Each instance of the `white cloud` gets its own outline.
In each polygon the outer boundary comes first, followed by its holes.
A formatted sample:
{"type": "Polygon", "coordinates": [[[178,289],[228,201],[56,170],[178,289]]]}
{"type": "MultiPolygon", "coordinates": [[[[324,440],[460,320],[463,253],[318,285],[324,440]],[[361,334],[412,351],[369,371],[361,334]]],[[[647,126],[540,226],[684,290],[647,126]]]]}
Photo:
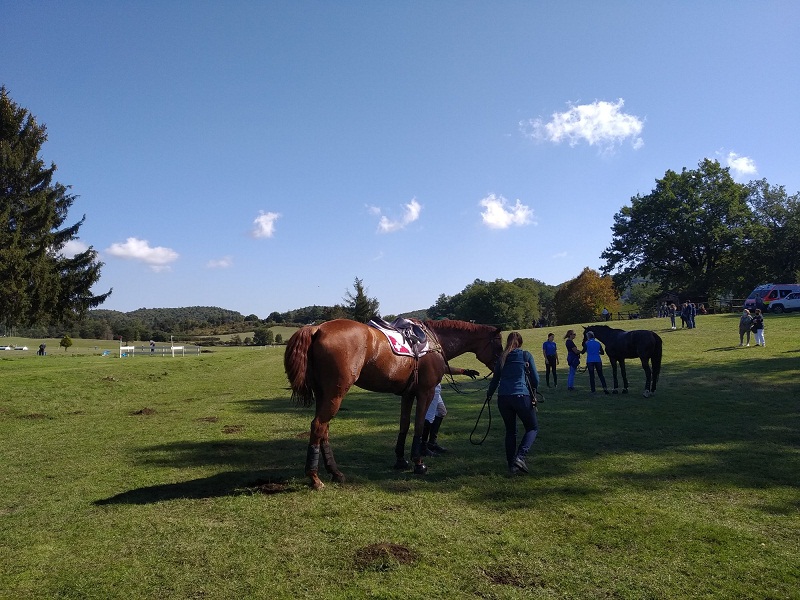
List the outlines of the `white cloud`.
{"type": "Polygon", "coordinates": [[[598,146],[605,150],[609,150],[629,138],[634,149],[640,149],[644,144],[641,135],[644,125],[644,121],[633,115],[622,112],[624,100],[620,98],[616,103],[601,101],[583,105],[570,105],[570,109],[565,112],[553,114],[549,122],[545,122],[540,118],[520,122],[520,128],[525,135],[533,139],[558,143],[567,140],[571,147],[583,142],[598,146]]]}
{"type": "Polygon", "coordinates": [[[551,258],[556,259],[562,258],[566,258],[568,255],[569,254],[565,251],[562,251],[551,256],[551,258]]]}
{"type": "Polygon", "coordinates": [[[254,226],[251,232],[252,237],[257,238],[272,238],[275,232],[275,224],[277,220],[281,215],[278,213],[260,211],[259,215],[254,221],[254,226]]]}
{"type": "Polygon", "coordinates": [[[727,164],[733,174],[734,178],[746,177],[758,174],[757,173],[757,168],[754,161],[750,157],[740,156],[734,152],[729,152],[727,159],[727,164]]]}
{"type": "Polygon", "coordinates": [[[233,264],[233,260],[231,256],[225,256],[221,258],[209,260],[206,264],[206,267],[210,269],[223,269],[231,267],[233,264]]]}
{"type": "Polygon", "coordinates": [[[88,250],[89,246],[79,240],[70,240],[65,244],[60,253],[63,257],[71,258],[75,256],[88,250]]]}
{"type": "Polygon", "coordinates": [[[140,261],[146,264],[155,272],[161,272],[170,270],[169,263],[173,262],[178,259],[179,254],[170,248],[162,247],[150,247],[148,240],[140,240],[134,237],[128,237],[125,243],[114,243],[104,251],[111,255],[120,258],[140,261]]]}
{"type": "Polygon", "coordinates": [[[481,214],[482,218],[484,224],[493,229],[505,229],[513,225],[520,226],[531,224],[536,224],[532,209],[523,205],[518,198],[513,206],[509,206],[507,200],[502,196],[498,196],[491,194],[478,203],[485,209],[481,214]]]}
{"type": "MultiPolygon", "coordinates": [[[[404,228],[411,223],[418,220],[422,209],[422,205],[418,203],[416,199],[412,199],[410,203],[404,205],[405,211],[401,218],[397,220],[392,220],[384,215],[379,218],[378,231],[382,233],[389,233],[400,230],[404,228]]],[[[375,207],[368,208],[372,214],[380,214],[380,209],[375,209],[375,207]]]]}

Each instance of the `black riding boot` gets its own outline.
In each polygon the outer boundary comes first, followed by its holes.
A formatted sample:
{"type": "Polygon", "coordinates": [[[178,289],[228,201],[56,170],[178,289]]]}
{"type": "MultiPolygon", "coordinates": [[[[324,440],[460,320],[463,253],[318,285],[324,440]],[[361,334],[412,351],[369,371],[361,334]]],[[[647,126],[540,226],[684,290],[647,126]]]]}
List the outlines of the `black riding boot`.
{"type": "Polygon", "coordinates": [[[421,452],[422,456],[429,456],[434,457],[440,454],[431,448],[428,441],[431,435],[432,428],[432,424],[425,420],[424,423],[423,430],[421,438],[421,452]]]}
{"type": "Polygon", "coordinates": [[[437,441],[439,429],[443,420],[442,416],[436,416],[430,427],[430,437],[427,446],[428,450],[441,454],[447,452],[447,449],[439,445],[437,441]]]}

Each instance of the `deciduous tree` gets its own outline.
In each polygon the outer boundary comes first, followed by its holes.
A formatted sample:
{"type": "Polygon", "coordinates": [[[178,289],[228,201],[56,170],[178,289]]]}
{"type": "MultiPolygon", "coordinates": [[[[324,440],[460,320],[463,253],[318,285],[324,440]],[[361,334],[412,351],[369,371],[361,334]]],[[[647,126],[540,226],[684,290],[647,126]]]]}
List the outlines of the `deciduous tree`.
{"type": "Polygon", "coordinates": [[[602,275],[586,266],[578,277],[563,284],[555,294],[554,302],[559,324],[592,322],[596,320],[604,307],[613,313],[619,309],[619,297],[611,277],[602,275]]]}
{"type": "Polygon", "coordinates": [[[734,181],[729,172],[716,161],[703,159],[696,170],[683,169],[680,174],[669,169],[650,194],[636,196],[614,216],[612,244],[600,255],[607,262],[601,271],[606,274],[613,273],[618,288],[626,287],[632,278],[639,276],[659,284],[663,291],[679,291],[693,298],[705,297],[730,290],[743,264],[747,240],[751,237],[753,224],[752,213],[747,204],[747,187],[734,181]]]}

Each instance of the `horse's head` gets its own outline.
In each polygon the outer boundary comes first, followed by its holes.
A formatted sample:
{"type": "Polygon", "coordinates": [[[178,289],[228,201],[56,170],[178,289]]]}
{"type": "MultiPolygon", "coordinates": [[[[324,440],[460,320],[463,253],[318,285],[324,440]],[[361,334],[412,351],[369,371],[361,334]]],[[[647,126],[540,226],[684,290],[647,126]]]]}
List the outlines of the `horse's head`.
{"type": "Polygon", "coordinates": [[[488,332],[488,340],[482,347],[482,349],[475,353],[478,359],[491,371],[494,369],[498,359],[501,355],[503,351],[503,347],[500,328],[490,328],[488,332]]]}

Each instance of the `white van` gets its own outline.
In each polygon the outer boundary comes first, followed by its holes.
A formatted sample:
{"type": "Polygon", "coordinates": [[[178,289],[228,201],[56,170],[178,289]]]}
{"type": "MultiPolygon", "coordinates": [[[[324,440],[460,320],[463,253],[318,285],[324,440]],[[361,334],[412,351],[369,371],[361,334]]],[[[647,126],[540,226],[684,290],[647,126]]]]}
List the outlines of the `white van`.
{"type": "Polygon", "coordinates": [[[763,305],[763,310],[767,312],[771,303],[776,300],[782,299],[791,293],[800,291],[800,284],[774,284],[770,283],[756,287],[748,296],[744,303],[744,308],[751,310],[759,307],[757,300],[760,298],[763,305]]]}

